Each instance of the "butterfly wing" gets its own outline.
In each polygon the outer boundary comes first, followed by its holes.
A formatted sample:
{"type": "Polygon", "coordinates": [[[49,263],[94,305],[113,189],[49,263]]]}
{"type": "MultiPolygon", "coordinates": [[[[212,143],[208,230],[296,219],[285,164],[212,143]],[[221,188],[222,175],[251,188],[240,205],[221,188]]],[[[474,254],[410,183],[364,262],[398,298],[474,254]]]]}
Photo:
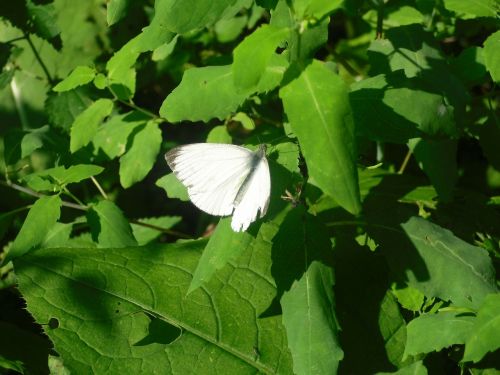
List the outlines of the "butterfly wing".
{"type": "Polygon", "coordinates": [[[190,199],[198,208],[212,215],[223,216],[229,215],[233,212],[235,199],[241,186],[251,171],[254,158],[254,154],[249,150],[240,146],[224,144],[197,143],[177,147],[171,150],[165,155],[166,161],[176,176],[187,188],[190,199]]]}
{"type": "Polygon", "coordinates": [[[270,198],[270,175],[268,163],[264,152],[249,176],[245,182],[246,186],[242,186],[243,191],[238,196],[235,209],[233,215],[231,226],[234,231],[245,231],[252,222],[256,220],[258,213],[260,218],[266,214],[270,198]]]}

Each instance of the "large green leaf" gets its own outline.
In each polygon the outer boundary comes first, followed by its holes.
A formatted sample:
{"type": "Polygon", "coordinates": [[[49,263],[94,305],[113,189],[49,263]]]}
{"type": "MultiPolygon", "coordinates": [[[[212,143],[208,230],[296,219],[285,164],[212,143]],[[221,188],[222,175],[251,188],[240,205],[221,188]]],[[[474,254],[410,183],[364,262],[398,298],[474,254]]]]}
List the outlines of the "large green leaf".
{"type": "Polygon", "coordinates": [[[52,228],[59,218],[60,214],[61,198],[57,195],[45,196],[38,199],[31,208],[21,228],[4,260],[4,264],[30,251],[38,245],[42,243],[48,231],[52,228]]]}
{"type": "Polygon", "coordinates": [[[464,344],[472,329],[475,318],[470,315],[464,315],[463,312],[443,311],[435,314],[430,313],[422,315],[410,321],[407,327],[407,338],[405,352],[405,356],[436,351],[436,352],[455,344],[464,344]]]}
{"type": "Polygon", "coordinates": [[[62,92],[71,90],[79,86],[86,84],[90,82],[94,79],[96,72],[93,68],[86,66],[77,66],[70,74],[70,75],[56,85],[53,90],[57,92],[62,92]]]}
{"type": "Polygon", "coordinates": [[[286,113],[292,129],[299,141],[303,155],[306,161],[311,182],[319,187],[327,194],[331,196],[343,207],[350,212],[357,214],[361,209],[356,165],[357,153],[351,109],[349,104],[347,88],[341,79],[320,62],[315,60],[301,69],[292,69],[288,82],[280,91],[286,113]]]}
{"type": "Polygon", "coordinates": [[[236,0],[191,0],[187,1],[175,0],[163,0],[157,1],[156,10],[168,29],[174,32],[182,34],[205,27],[214,23],[223,15],[227,8],[236,3],[236,0]]]}
{"type": "Polygon", "coordinates": [[[234,83],[238,90],[250,90],[256,87],[264,73],[267,66],[277,47],[286,37],[290,30],[286,28],[278,28],[268,25],[263,25],[242,41],[234,50],[234,61],[232,67],[234,83]]]}
{"type": "Polygon", "coordinates": [[[493,352],[500,348],[500,294],[496,293],[488,296],[484,299],[484,302],[480,308],[476,319],[470,333],[465,343],[465,351],[463,361],[469,361],[478,362],[489,352],[493,352]]]}
{"type": "Polygon", "coordinates": [[[129,223],[119,208],[111,201],[104,200],[92,206],[91,210],[88,211],[87,218],[92,234],[93,240],[98,243],[99,247],[103,248],[108,247],[113,247],[117,248],[138,245],[134,237],[129,223]]]}
{"type": "Polygon", "coordinates": [[[453,190],[458,179],[457,162],[456,158],[457,148],[457,142],[453,140],[436,140],[413,139],[409,141],[409,146],[421,168],[427,175],[438,193],[441,200],[445,202],[450,202],[453,198],[453,190]]]}
{"type": "Polygon", "coordinates": [[[188,291],[189,293],[198,288],[205,283],[209,281],[215,272],[227,264],[229,260],[236,258],[247,249],[251,247],[254,237],[246,232],[234,232],[231,228],[231,216],[220,220],[214,232],[211,236],[203,252],[190,284],[188,291]]]}
{"type": "Polygon", "coordinates": [[[155,121],[150,121],[137,131],[133,138],[132,144],[130,148],[120,159],[120,168],[119,172],[121,185],[125,188],[129,187],[135,183],[141,181],[149,172],[157,159],[161,144],[162,139],[161,135],[161,131],[155,121]]]}
{"type": "Polygon", "coordinates": [[[338,337],[339,328],[335,315],[335,305],[333,291],[334,279],[333,270],[329,264],[328,259],[331,252],[331,243],[323,226],[312,216],[306,214],[302,208],[298,207],[287,216],[273,240],[273,252],[276,257],[287,257],[287,264],[273,265],[273,269],[282,268],[276,280],[278,287],[278,292],[282,291],[281,304],[283,315],[283,320],[287,333],[288,341],[294,364],[294,374],[332,374],[336,373],[339,363],[343,356],[338,337]]]}
{"type": "Polygon", "coordinates": [[[77,116],[74,121],[71,128],[70,151],[74,152],[87,145],[95,135],[99,125],[111,112],[113,108],[113,101],[109,99],[105,99],[101,98],[96,101],[89,107],[77,116]]]}
{"type": "Polygon", "coordinates": [[[152,373],[158,371],[166,373],[197,373],[216,374],[220,372],[239,374],[291,374],[291,359],[286,346],[286,336],[278,316],[263,318],[258,317],[269,305],[276,290],[269,281],[270,255],[268,251],[243,252],[237,262],[226,267],[204,287],[186,296],[187,288],[205,241],[190,241],[184,243],[159,246],[115,249],[45,249],[19,259],[15,264],[21,292],[27,301],[28,309],[38,322],[46,323],[51,319],[59,324],[57,328],[43,326],[67,368],[74,373],[152,373]]]}
{"type": "Polygon", "coordinates": [[[486,66],[492,77],[495,82],[500,82],[500,30],[499,30],[488,37],[484,43],[484,57],[486,66]]]}
{"type": "Polygon", "coordinates": [[[420,290],[428,297],[438,297],[446,301],[451,301],[454,305],[473,308],[478,308],[482,303],[486,295],[497,291],[493,266],[486,250],[469,244],[455,236],[450,231],[419,217],[413,217],[401,225],[407,237],[406,241],[394,231],[391,235],[393,241],[397,241],[386,248],[389,265],[400,275],[405,277],[408,284],[420,290]]]}
{"type": "Polygon", "coordinates": [[[107,22],[109,26],[114,24],[124,17],[127,13],[128,7],[131,1],[129,0],[110,0],[107,5],[107,22]]]}
{"type": "Polygon", "coordinates": [[[497,12],[499,11],[499,6],[497,0],[476,0],[472,1],[452,0],[444,0],[444,6],[451,11],[455,12],[459,15],[464,15],[470,17],[493,17],[497,16],[497,12]]]}

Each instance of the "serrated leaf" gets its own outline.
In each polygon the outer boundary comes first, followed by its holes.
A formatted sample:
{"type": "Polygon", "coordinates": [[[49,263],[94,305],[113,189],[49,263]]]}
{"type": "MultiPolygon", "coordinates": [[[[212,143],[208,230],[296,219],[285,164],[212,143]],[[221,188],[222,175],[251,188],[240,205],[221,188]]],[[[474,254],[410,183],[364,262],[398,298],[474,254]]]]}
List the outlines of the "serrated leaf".
{"type": "Polygon", "coordinates": [[[477,363],[489,352],[493,352],[499,348],[500,348],[500,294],[496,293],[487,296],[479,310],[470,334],[467,338],[465,344],[465,350],[463,360],[464,362],[471,361],[477,363]]]}
{"type": "Polygon", "coordinates": [[[72,153],[87,145],[95,135],[101,122],[113,111],[113,100],[100,98],[76,117],[71,127],[70,142],[70,149],[72,153]]]}
{"type": "MultiPolygon", "coordinates": [[[[136,223],[131,223],[133,234],[137,241],[139,246],[145,245],[150,242],[158,238],[162,233],[159,229],[150,228],[136,223]]],[[[169,229],[181,221],[181,216],[164,216],[158,217],[142,218],[137,220],[143,223],[154,226],[164,229],[169,229]]]]}
{"type": "Polygon", "coordinates": [[[438,297],[445,301],[451,301],[455,306],[477,308],[481,305],[486,295],[496,292],[497,288],[494,281],[494,272],[492,264],[486,250],[469,244],[454,236],[452,232],[419,217],[412,217],[406,223],[400,224],[407,236],[406,240],[392,232],[393,241],[398,240],[398,246],[386,246],[388,262],[394,272],[404,277],[409,285],[421,291],[429,298],[438,297]],[[455,280],[451,284],[450,280],[455,280]]]}
{"type": "Polygon", "coordinates": [[[14,264],[22,295],[27,300],[28,309],[39,323],[47,322],[52,318],[58,321],[58,328],[43,327],[71,373],[120,373],[124,369],[133,373],[150,373],[160,370],[169,373],[188,373],[223,368],[223,372],[236,374],[257,373],[288,374],[292,372],[290,356],[286,347],[286,336],[278,316],[263,318],[258,317],[270,304],[276,289],[269,282],[270,252],[243,252],[235,263],[226,267],[205,287],[185,297],[188,285],[205,241],[191,241],[160,246],[114,249],[44,249],[20,260],[14,264]],[[144,338],[152,336],[150,316],[183,331],[174,342],[153,342],[146,345],[138,345],[144,338]],[[96,360],[96,355],[106,357],[106,361],[96,360]],[[78,359],[73,356],[75,350],[79,351],[78,359]],[[251,259],[260,259],[256,264],[251,259]],[[214,357],[218,364],[214,368],[214,357]],[[41,292],[45,297],[39,298],[41,292]]]}
{"type": "Polygon", "coordinates": [[[205,27],[214,23],[221,18],[224,13],[228,8],[236,3],[236,0],[191,0],[188,6],[184,1],[176,0],[162,0],[157,3],[156,10],[158,14],[164,21],[166,27],[173,32],[182,34],[205,27]]]}
{"type": "Polygon", "coordinates": [[[473,316],[451,311],[444,311],[434,314],[425,314],[411,320],[407,326],[407,338],[405,352],[405,357],[409,355],[416,355],[422,353],[429,353],[433,351],[437,352],[452,345],[459,344],[464,344],[472,329],[475,318],[473,316]]]}
{"type": "Polygon", "coordinates": [[[42,243],[42,247],[60,247],[67,246],[67,243],[69,240],[73,225],[72,223],[66,224],[68,223],[61,223],[57,222],[47,233],[42,243]]]}
{"type": "Polygon", "coordinates": [[[440,140],[436,141],[432,140],[416,139],[411,139],[408,144],[410,149],[413,153],[421,169],[426,173],[436,190],[440,198],[444,202],[450,202],[453,198],[453,190],[458,179],[457,160],[457,142],[454,140],[440,140]]]}
{"type": "Polygon", "coordinates": [[[427,375],[428,373],[427,369],[423,363],[422,361],[418,361],[414,363],[404,367],[394,372],[388,373],[390,372],[380,372],[375,375],[390,375],[388,374],[395,375],[427,375]]]}
{"type": "Polygon", "coordinates": [[[247,93],[238,93],[234,87],[232,71],[230,65],[224,66],[212,66],[200,68],[194,68],[190,69],[185,72],[181,82],[167,97],[164,101],[160,109],[160,115],[170,122],[178,122],[183,120],[208,122],[211,118],[217,118],[223,120],[230,114],[236,111],[244,101],[248,95],[247,93]]]}
{"type": "Polygon", "coordinates": [[[32,3],[31,1],[27,1],[26,4],[29,17],[28,25],[32,27],[34,32],[39,36],[51,43],[54,48],[58,50],[62,49],[62,41],[59,35],[61,31],[56,21],[57,17],[57,13],[54,4],[37,5],[32,3]]]}
{"type": "Polygon", "coordinates": [[[124,216],[121,210],[111,201],[103,200],[93,206],[87,213],[87,220],[91,229],[92,237],[95,242],[97,242],[100,248],[111,247],[117,248],[131,246],[136,246],[137,242],[133,236],[131,227],[128,221],[124,216]]]}
{"type": "Polygon", "coordinates": [[[164,176],[156,181],[156,186],[164,189],[166,193],[169,198],[174,198],[179,199],[183,201],[189,201],[189,197],[187,192],[187,188],[179,181],[173,173],[171,173],[164,176]]]}
{"type": "Polygon", "coordinates": [[[80,164],[74,165],[66,169],[66,168],[62,166],[48,169],[41,172],[35,174],[42,177],[49,176],[55,180],[60,186],[72,183],[76,183],[89,178],[96,175],[100,174],[105,168],[96,165],[86,164],[80,164]]]}
{"type": "Polygon", "coordinates": [[[71,90],[79,86],[86,84],[90,82],[94,79],[96,72],[93,68],[86,66],[78,66],[62,81],[57,84],[53,89],[54,91],[58,92],[62,92],[71,90]]]}
{"type": "Polygon", "coordinates": [[[60,214],[61,200],[59,196],[56,195],[52,196],[43,196],[36,201],[31,208],[21,228],[3,262],[5,264],[14,259],[33,250],[37,245],[41,244],[45,237],[47,232],[53,227],[59,218],[60,214]]]}
{"type": "Polygon", "coordinates": [[[495,17],[499,9],[498,1],[492,0],[476,0],[472,1],[452,0],[444,0],[444,5],[447,9],[457,13],[459,15],[483,17],[495,17]]]}
{"type": "Polygon", "coordinates": [[[388,358],[391,363],[398,367],[403,366],[403,355],[405,347],[407,333],[406,324],[395,298],[390,292],[387,292],[381,302],[380,307],[380,311],[378,319],[378,323],[380,328],[380,332],[385,344],[385,349],[388,358]]]}
{"type": "Polygon", "coordinates": [[[119,172],[121,184],[125,189],[140,181],[149,173],[155,162],[159,153],[162,140],[161,131],[155,121],[150,121],[141,128],[138,129],[137,133],[133,136],[132,145],[120,159],[120,167],[119,172]]]}
{"type": "Polygon", "coordinates": [[[214,232],[211,236],[204,250],[194,273],[187,293],[190,293],[205,283],[209,281],[216,271],[226,265],[228,261],[237,257],[239,253],[246,251],[251,245],[254,237],[246,232],[234,232],[231,228],[231,216],[220,220],[214,232]]]}
{"type": "Polygon", "coordinates": [[[126,15],[128,6],[129,6],[131,0],[110,0],[107,5],[107,22],[109,26],[110,26],[121,20],[126,15]]]}
{"type": "Polygon", "coordinates": [[[72,125],[77,117],[87,108],[93,103],[83,90],[77,88],[76,90],[73,90],[56,94],[50,92],[44,106],[51,124],[57,127],[69,132],[72,125]]]}
{"type": "Polygon", "coordinates": [[[265,69],[268,64],[278,45],[287,37],[290,30],[287,28],[279,28],[268,25],[263,25],[243,40],[235,49],[233,53],[234,59],[232,66],[234,84],[238,90],[251,90],[256,87],[265,71],[265,69]]]}
{"type": "Polygon", "coordinates": [[[308,167],[309,175],[316,185],[333,198],[344,208],[352,213],[358,213],[361,209],[356,165],[357,155],[351,109],[349,104],[347,88],[341,79],[328,69],[320,62],[315,60],[301,70],[290,71],[291,76],[288,84],[281,88],[280,93],[289,122],[294,133],[297,137],[303,154],[308,167]]]}
{"type": "Polygon", "coordinates": [[[490,73],[492,78],[496,82],[500,82],[500,31],[497,31],[489,36],[484,43],[484,56],[486,67],[490,73]]]}

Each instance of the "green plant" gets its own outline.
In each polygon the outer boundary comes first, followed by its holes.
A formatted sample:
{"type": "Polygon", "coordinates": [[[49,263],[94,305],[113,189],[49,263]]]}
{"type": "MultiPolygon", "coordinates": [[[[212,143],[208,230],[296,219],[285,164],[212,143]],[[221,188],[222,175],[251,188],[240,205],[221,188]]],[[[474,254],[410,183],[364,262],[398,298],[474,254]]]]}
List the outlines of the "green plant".
{"type": "Polygon", "coordinates": [[[494,373],[500,342],[500,297],[497,277],[500,253],[500,125],[497,114],[500,73],[500,25],[496,0],[459,1],[453,0],[274,0],[110,1],[25,0],[0,3],[0,99],[2,162],[0,233],[4,242],[0,272],[0,368],[26,373],[64,372],[83,373],[365,374],[494,373]],[[242,144],[254,149],[260,143],[268,143],[272,188],[269,212],[243,233],[232,232],[229,218],[212,218],[192,208],[184,188],[169,171],[162,154],[175,145],[203,141],[242,144]]]}

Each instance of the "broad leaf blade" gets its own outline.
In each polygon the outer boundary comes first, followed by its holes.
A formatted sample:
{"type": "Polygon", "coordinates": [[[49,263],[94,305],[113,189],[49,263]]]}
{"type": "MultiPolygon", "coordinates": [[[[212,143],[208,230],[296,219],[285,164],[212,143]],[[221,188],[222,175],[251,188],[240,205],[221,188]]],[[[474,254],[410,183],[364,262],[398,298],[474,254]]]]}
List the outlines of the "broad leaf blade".
{"type": "Polygon", "coordinates": [[[128,6],[129,6],[131,0],[110,0],[107,5],[107,22],[109,26],[113,25],[120,20],[126,15],[128,6]]]}
{"type": "Polygon", "coordinates": [[[76,373],[124,373],[152,373],[159,370],[169,373],[185,373],[220,369],[224,372],[237,374],[272,373],[291,374],[291,359],[286,346],[286,337],[278,316],[258,319],[261,312],[267,308],[275,291],[267,273],[270,267],[269,252],[244,252],[236,263],[228,266],[203,288],[185,297],[189,283],[205,241],[191,241],[180,244],[170,244],[161,246],[114,249],[46,249],[20,259],[15,265],[22,294],[26,298],[29,310],[38,322],[45,323],[52,319],[58,320],[58,328],[43,326],[68,369],[76,373]],[[172,342],[157,341],[142,345],[146,337],[154,338],[152,319],[161,321],[172,328],[182,328],[181,336],[172,342]],[[252,259],[260,259],[256,264],[252,259]]]}
{"type": "Polygon", "coordinates": [[[88,108],[76,117],[71,129],[70,150],[74,152],[87,145],[95,135],[99,125],[112,111],[113,107],[113,102],[109,99],[98,99],[88,108]]]}
{"type": "Polygon", "coordinates": [[[407,339],[405,351],[405,356],[423,353],[428,353],[434,351],[438,352],[442,349],[455,344],[464,344],[472,329],[475,318],[472,316],[450,311],[448,312],[441,312],[434,314],[424,314],[410,321],[407,327],[407,339]]]}
{"type": "Polygon", "coordinates": [[[500,294],[496,293],[486,297],[483,304],[480,308],[470,335],[465,342],[465,351],[463,361],[469,361],[478,362],[489,352],[493,352],[500,348],[500,294]]]}
{"type": "Polygon", "coordinates": [[[491,75],[492,79],[496,82],[500,82],[500,31],[497,31],[488,37],[484,44],[484,55],[486,66],[491,75]]]}
{"type": "Polygon", "coordinates": [[[150,121],[141,129],[135,134],[130,149],[120,159],[120,182],[123,187],[127,188],[140,181],[149,173],[155,162],[159,153],[162,139],[160,130],[156,122],[150,121]]]}
{"type": "Polygon", "coordinates": [[[103,200],[93,206],[91,210],[88,211],[87,218],[92,234],[92,238],[101,248],[108,247],[121,248],[119,247],[133,246],[138,245],[134,237],[129,223],[119,208],[112,201],[103,200]]]}
{"type": "Polygon", "coordinates": [[[60,212],[61,200],[59,196],[56,195],[52,196],[45,196],[38,199],[29,211],[21,229],[11,247],[4,260],[4,264],[30,251],[44,240],[46,234],[55,224],[59,218],[60,212]]]}
{"type": "Polygon", "coordinates": [[[79,86],[86,84],[90,82],[94,79],[96,72],[93,68],[86,66],[78,66],[62,81],[57,84],[53,89],[54,91],[58,92],[62,92],[71,90],[79,86]]]}
{"type": "Polygon", "coordinates": [[[351,109],[349,103],[347,89],[342,80],[319,61],[314,60],[301,71],[290,72],[297,77],[292,77],[290,82],[279,91],[292,129],[298,139],[308,167],[309,175],[314,183],[326,193],[331,196],[343,207],[350,212],[356,214],[361,210],[356,163],[357,155],[351,109]]]}
{"type": "Polygon", "coordinates": [[[175,198],[179,199],[183,201],[189,201],[189,198],[188,194],[187,189],[177,178],[173,173],[170,173],[157,180],[156,186],[163,188],[169,198],[175,198]]]}

